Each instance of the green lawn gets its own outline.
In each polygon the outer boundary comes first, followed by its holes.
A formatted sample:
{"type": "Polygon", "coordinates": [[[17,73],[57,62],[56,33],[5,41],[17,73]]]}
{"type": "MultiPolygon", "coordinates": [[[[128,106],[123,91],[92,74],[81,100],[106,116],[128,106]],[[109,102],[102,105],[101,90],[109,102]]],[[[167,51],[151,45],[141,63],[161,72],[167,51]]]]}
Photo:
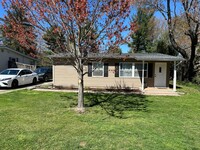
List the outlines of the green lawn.
{"type": "Polygon", "coordinates": [[[133,150],[137,149],[156,150],[170,150],[174,149],[183,150],[196,150],[200,149],[200,91],[199,86],[183,85],[178,89],[186,94],[179,97],[155,96],[144,96],[125,94],[127,95],[113,94],[86,94],[86,112],[83,114],[76,113],[73,109],[76,105],[77,94],[73,93],[64,93],[42,92],[24,90],[0,95],[0,150],[18,150],[31,149],[35,150],[39,149],[48,150],[67,149],[71,150],[82,149],[98,149],[107,150],[111,149],[116,150],[124,150],[128,149],[133,150]]]}

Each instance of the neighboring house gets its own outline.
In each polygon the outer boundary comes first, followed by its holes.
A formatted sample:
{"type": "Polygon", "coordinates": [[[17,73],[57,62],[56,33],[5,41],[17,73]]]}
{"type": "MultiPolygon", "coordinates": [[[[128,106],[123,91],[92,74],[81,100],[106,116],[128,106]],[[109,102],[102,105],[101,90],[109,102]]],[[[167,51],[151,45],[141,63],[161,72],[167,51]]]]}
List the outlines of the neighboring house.
{"type": "MultiPolygon", "coordinates": [[[[96,55],[94,54],[89,56],[89,61],[84,67],[84,71],[89,73],[84,76],[84,88],[101,88],[105,89],[116,88],[131,88],[129,89],[139,88],[143,91],[145,87],[169,87],[170,67],[170,63],[174,63],[174,75],[173,80],[174,78],[173,87],[174,91],[176,91],[176,61],[184,61],[183,57],[177,56],[172,56],[163,54],[155,53],[136,53],[132,54],[112,54],[104,55],[100,54],[96,55]]],[[[55,55],[52,57],[54,62],[53,69],[53,82],[54,86],[60,86],[72,88],[77,88],[78,84],[78,78],[76,70],[69,64],[67,60],[67,56],[62,55],[55,55]]]]}
{"type": "Polygon", "coordinates": [[[1,71],[8,68],[28,68],[33,70],[37,67],[36,66],[37,59],[31,57],[19,52],[5,46],[0,46],[0,71],[1,71]]]}

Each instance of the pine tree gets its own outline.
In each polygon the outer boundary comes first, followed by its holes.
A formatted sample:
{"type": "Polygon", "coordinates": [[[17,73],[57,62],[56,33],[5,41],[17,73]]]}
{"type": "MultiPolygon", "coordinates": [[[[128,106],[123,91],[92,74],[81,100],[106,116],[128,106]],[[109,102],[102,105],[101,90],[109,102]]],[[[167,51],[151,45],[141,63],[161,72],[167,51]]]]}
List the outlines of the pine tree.
{"type": "MultiPolygon", "coordinates": [[[[70,43],[72,41],[66,41],[65,33],[56,25],[54,25],[49,28],[43,36],[44,41],[45,40],[48,47],[47,48],[52,51],[64,51],[65,47],[64,45],[68,44],[65,42],[69,42],[70,43]]],[[[95,52],[94,53],[99,51],[98,45],[95,41],[96,32],[96,28],[94,27],[91,29],[90,30],[90,32],[86,32],[89,30],[88,28],[91,28],[90,22],[88,21],[85,26],[86,27],[82,28],[81,33],[83,35],[84,39],[83,41],[86,42],[87,45],[89,50],[87,51],[91,52],[95,52]]]]}
{"type": "Polygon", "coordinates": [[[64,32],[60,30],[60,29],[57,25],[53,25],[55,26],[50,27],[43,36],[44,41],[45,40],[48,47],[47,47],[48,49],[54,51],[58,51],[56,50],[62,51],[63,48],[62,47],[65,43],[66,41],[64,36],[64,32]]]}
{"type": "Polygon", "coordinates": [[[152,44],[154,39],[153,38],[154,27],[155,25],[153,14],[155,13],[153,11],[149,11],[149,8],[145,7],[140,7],[139,9],[138,7],[137,15],[132,17],[132,23],[133,21],[136,25],[136,30],[131,36],[132,41],[127,45],[130,47],[131,47],[131,52],[137,52],[146,51],[150,51],[151,47],[152,44]]]}

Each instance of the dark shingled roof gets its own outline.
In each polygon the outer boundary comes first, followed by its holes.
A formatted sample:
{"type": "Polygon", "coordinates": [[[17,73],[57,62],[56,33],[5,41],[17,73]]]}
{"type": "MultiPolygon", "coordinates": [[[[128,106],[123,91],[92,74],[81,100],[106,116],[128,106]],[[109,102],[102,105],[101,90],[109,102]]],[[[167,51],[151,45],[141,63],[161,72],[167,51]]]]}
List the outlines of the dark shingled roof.
{"type": "MultiPolygon", "coordinates": [[[[133,53],[119,54],[115,53],[113,54],[97,53],[99,54],[95,53],[90,53],[88,56],[88,58],[94,59],[97,58],[103,58],[110,59],[108,58],[119,59],[134,59],[138,61],[184,61],[185,59],[183,57],[179,56],[174,56],[165,54],[157,53],[133,53]]],[[[52,56],[49,57],[56,58],[62,58],[67,57],[65,58],[69,57],[70,59],[70,55],[66,53],[59,53],[61,54],[56,54],[52,56]]]]}
{"type": "Polygon", "coordinates": [[[174,56],[165,54],[157,53],[137,53],[135,54],[135,58],[136,60],[149,61],[184,61],[185,59],[183,57],[179,56],[174,56]]]}

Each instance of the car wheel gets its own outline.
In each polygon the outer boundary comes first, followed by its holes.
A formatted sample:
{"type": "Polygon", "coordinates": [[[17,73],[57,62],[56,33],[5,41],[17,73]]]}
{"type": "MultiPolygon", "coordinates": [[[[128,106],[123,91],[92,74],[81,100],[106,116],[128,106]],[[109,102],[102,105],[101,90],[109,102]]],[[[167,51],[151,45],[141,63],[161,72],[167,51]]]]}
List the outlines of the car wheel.
{"type": "Polygon", "coordinates": [[[32,84],[35,85],[37,83],[37,79],[35,78],[33,78],[32,84]]]}
{"type": "Polygon", "coordinates": [[[18,86],[18,81],[17,80],[13,80],[11,87],[13,88],[17,88],[18,86]]]}
{"type": "Polygon", "coordinates": [[[45,76],[44,79],[45,82],[49,81],[48,80],[48,76],[45,76]]]}

